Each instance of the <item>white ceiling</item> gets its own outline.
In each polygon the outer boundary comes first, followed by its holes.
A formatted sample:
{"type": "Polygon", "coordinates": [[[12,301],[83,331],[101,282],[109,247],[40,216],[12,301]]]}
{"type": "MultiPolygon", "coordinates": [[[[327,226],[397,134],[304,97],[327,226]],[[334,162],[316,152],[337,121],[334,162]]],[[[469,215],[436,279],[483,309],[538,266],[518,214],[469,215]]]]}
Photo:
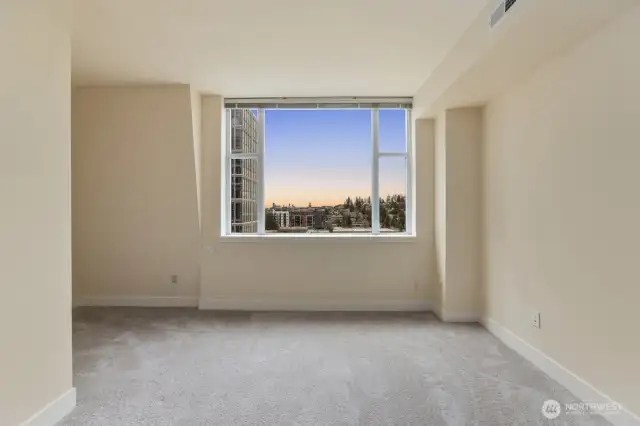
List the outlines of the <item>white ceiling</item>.
{"type": "Polygon", "coordinates": [[[639,0],[617,0],[595,1],[573,0],[523,0],[516,3],[494,30],[489,28],[487,17],[492,13],[494,7],[489,7],[478,16],[421,88],[414,96],[414,113],[416,117],[433,117],[444,109],[469,105],[480,105],[504,92],[555,56],[560,55],[619,16],[640,5],[639,0]]]}
{"type": "Polygon", "coordinates": [[[126,0],[74,0],[73,69],[73,84],[152,83],[189,83],[199,90],[231,97],[302,96],[412,96],[486,5],[488,0],[126,0]]]}

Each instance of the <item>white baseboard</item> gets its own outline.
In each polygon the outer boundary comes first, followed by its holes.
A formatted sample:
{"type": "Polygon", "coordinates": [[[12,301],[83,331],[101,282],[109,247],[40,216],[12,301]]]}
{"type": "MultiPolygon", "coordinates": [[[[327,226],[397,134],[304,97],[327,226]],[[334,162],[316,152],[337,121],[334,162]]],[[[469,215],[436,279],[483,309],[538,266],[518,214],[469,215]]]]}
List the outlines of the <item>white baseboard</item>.
{"type": "Polygon", "coordinates": [[[46,406],[45,407],[22,424],[21,426],[54,426],[74,409],[76,405],[76,388],[71,388],[46,406]]]}
{"type": "Polygon", "coordinates": [[[116,307],[198,307],[198,297],[170,296],[171,297],[154,296],[89,296],[87,297],[79,297],[74,306],[93,306],[116,307]]]}
{"type": "Polygon", "coordinates": [[[303,300],[230,299],[215,298],[200,299],[199,308],[205,310],[273,311],[371,311],[404,312],[424,312],[431,311],[431,305],[428,301],[420,300],[368,300],[364,299],[354,300],[320,300],[311,298],[303,300]]]}
{"type": "MultiPolygon", "coordinates": [[[[584,402],[616,403],[616,402],[583,379],[521,338],[492,319],[483,318],[482,323],[484,327],[506,345],[518,353],[567,389],[584,402]]],[[[621,412],[603,415],[611,423],[616,426],[640,426],[640,417],[623,407],[621,412]]]]}
{"type": "Polygon", "coordinates": [[[437,315],[440,320],[444,322],[461,323],[477,323],[481,322],[482,318],[480,314],[466,313],[450,313],[444,312],[437,315]]]}
{"type": "Polygon", "coordinates": [[[199,299],[195,297],[169,297],[147,296],[90,296],[77,298],[75,306],[132,307],[196,307],[207,310],[273,311],[397,311],[420,312],[431,311],[431,305],[428,301],[418,300],[372,300],[360,299],[327,301],[309,298],[304,300],[260,299],[231,299],[225,298],[199,299]]]}

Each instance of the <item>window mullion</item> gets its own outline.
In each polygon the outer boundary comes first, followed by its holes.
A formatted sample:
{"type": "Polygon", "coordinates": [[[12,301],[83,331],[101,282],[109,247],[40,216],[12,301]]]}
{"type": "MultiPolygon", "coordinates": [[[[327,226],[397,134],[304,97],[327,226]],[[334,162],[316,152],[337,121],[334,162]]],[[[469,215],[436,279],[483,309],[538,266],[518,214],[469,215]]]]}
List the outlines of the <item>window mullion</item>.
{"type": "Polygon", "coordinates": [[[379,197],[379,136],[378,132],[379,116],[379,110],[375,108],[371,110],[371,124],[372,146],[372,190],[371,201],[372,219],[371,223],[372,229],[372,234],[380,234],[379,197]]]}
{"type": "Polygon", "coordinates": [[[265,109],[258,109],[258,174],[257,195],[257,209],[258,227],[257,232],[260,236],[265,234],[265,109]]]}
{"type": "Polygon", "coordinates": [[[413,166],[413,126],[412,124],[411,109],[405,110],[406,122],[406,129],[405,133],[407,154],[406,159],[406,183],[405,206],[405,232],[412,235],[414,231],[413,212],[414,195],[413,192],[413,166]]]}

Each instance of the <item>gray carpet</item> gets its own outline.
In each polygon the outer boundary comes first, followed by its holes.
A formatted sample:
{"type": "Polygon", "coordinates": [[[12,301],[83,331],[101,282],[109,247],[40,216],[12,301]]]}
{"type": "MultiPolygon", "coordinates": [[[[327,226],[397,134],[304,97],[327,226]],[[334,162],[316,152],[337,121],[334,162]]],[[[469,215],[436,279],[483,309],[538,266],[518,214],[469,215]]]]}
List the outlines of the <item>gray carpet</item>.
{"type": "Polygon", "coordinates": [[[573,395],[502,344],[479,325],[443,324],[429,314],[247,313],[216,313],[185,309],[79,308],[74,311],[74,381],[78,394],[78,407],[60,425],[461,425],[608,425],[601,417],[562,415],[551,422],[540,414],[543,401],[554,398],[562,404],[578,401],[573,395]]]}

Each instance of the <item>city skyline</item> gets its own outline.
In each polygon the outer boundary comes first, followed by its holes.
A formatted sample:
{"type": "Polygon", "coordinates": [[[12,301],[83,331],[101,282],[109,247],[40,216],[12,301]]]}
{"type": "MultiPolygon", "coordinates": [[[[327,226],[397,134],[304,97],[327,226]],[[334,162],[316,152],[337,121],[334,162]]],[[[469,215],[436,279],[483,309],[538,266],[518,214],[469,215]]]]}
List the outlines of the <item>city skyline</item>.
{"type": "MultiPolygon", "coordinates": [[[[371,196],[371,110],[321,110],[265,110],[265,207],[271,207],[273,203],[280,205],[292,204],[298,207],[307,207],[310,203],[315,207],[339,205],[348,197],[361,197],[366,198],[371,196]]],[[[392,152],[404,151],[406,140],[405,132],[406,122],[404,110],[380,110],[379,127],[379,143],[381,151],[392,152]]],[[[393,194],[404,194],[406,175],[404,158],[388,157],[380,159],[380,197],[393,194]]]]}
{"type": "MultiPolygon", "coordinates": [[[[289,203],[285,204],[279,203],[275,203],[265,204],[265,209],[270,209],[274,207],[273,206],[286,208],[290,206],[290,205],[295,208],[308,208],[335,207],[341,205],[343,205],[346,199],[349,198],[353,201],[359,198],[366,200],[371,196],[369,195],[364,196],[359,195],[355,196],[347,196],[341,201],[335,203],[319,204],[312,203],[307,202],[306,204],[297,204],[289,203]],[[308,205],[311,204],[311,206],[308,205]]],[[[401,195],[404,196],[404,192],[400,193],[392,193],[380,195],[380,199],[385,200],[389,196],[401,195]]]]}

